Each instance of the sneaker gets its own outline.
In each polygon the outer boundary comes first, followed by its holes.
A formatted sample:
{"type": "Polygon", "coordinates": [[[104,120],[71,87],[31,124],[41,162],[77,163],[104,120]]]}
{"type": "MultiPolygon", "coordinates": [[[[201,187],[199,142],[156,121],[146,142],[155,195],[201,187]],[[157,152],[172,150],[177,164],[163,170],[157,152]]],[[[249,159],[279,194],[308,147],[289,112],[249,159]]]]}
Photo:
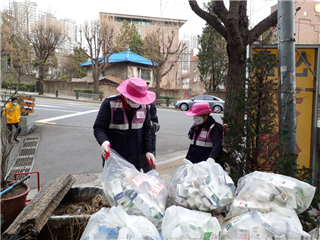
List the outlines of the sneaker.
{"type": "Polygon", "coordinates": [[[16,137],[14,140],[14,141],[19,143],[19,141],[16,137]]]}

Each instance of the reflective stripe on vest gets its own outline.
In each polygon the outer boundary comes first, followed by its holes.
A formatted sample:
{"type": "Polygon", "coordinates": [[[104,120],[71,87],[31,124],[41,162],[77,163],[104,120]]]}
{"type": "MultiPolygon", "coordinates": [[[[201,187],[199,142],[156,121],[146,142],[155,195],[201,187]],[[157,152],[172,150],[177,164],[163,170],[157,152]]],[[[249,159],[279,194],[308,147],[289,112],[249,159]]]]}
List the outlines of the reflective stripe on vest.
{"type": "MultiPolygon", "coordinates": [[[[126,130],[130,129],[129,128],[128,119],[125,110],[123,109],[123,105],[121,99],[119,100],[112,100],[110,101],[111,111],[111,120],[109,125],[109,129],[126,130]],[[114,113],[118,108],[122,110],[123,112],[123,116],[124,124],[115,124],[113,123],[114,119],[114,113]]],[[[142,104],[142,108],[141,108],[136,111],[131,124],[132,129],[139,129],[143,128],[143,126],[146,116],[146,106],[142,104]]]]}
{"type": "Polygon", "coordinates": [[[215,125],[215,123],[213,123],[210,127],[208,131],[208,133],[203,127],[197,137],[196,142],[195,144],[194,136],[195,137],[194,135],[192,140],[191,138],[191,144],[194,145],[202,147],[213,147],[213,144],[210,135],[210,133],[212,129],[215,125]]]}

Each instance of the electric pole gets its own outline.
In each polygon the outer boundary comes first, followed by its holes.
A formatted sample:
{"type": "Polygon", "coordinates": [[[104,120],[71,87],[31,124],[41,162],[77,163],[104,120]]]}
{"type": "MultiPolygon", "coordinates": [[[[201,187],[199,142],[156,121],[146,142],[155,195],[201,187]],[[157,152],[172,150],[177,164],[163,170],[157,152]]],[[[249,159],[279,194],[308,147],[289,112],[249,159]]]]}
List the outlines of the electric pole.
{"type": "MultiPolygon", "coordinates": [[[[295,11],[294,8],[294,0],[278,0],[278,46],[279,68],[279,101],[280,99],[279,108],[280,113],[279,122],[280,130],[284,144],[282,152],[284,154],[297,154],[296,149],[296,95],[295,72],[295,59],[294,16],[295,11]]],[[[297,162],[295,159],[294,163],[297,167],[297,162]]]]}

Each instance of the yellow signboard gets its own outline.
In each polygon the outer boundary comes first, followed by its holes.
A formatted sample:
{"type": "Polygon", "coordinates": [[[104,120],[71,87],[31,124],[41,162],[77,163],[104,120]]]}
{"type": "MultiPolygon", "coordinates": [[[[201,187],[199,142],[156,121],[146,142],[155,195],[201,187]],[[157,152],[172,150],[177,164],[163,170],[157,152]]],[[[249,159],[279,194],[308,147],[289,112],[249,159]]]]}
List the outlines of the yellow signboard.
{"type": "MultiPolygon", "coordinates": [[[[296,148],[298,155],[297,164],[299,168],[303,166],[310,168],[311,148],[311,140],[312,120],[313,102],[314,76],[308,68],[303,60],[304,59],[312,70],[315,72],[314,68],[315,66],[315,48],[308,48],[302,49],[296,48],[303,57],[302,59],[296,51],[295,54],[295,71],[296,93],[296,126],[297,124],[296,133],[296,148]]],[[[270,55],[274,55],[278,56],[278,52],[277,48],[262,49],[254,48],[252,53],[254,54],[261,51],[270,55]]],[[[278,78],[278,68],[275,68],[274,72],[275,78],[278,78]]]]}

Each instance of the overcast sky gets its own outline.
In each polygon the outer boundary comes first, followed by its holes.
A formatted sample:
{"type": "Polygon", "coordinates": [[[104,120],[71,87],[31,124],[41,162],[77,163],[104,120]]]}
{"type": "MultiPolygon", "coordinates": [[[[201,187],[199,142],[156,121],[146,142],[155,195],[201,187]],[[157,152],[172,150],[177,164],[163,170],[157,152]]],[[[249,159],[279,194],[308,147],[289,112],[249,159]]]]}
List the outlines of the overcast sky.
{"type": "MultiPolygon", "coordinates": [[[[29,0],[38,4],[38,10],[43,11],[50,11],[58,18],[67,18],[76,20],[78,24],[83,24],[85,19],[89,20],[94,19],[99,17],[99,12],[104,12],[135,15],[157,17],[181,19],[188,20],[180,29],[180,37],[184,34],[201,34],[205,22],[192,11],[187,0],[29,0]]],[[[251,15],[250,22],[254,25],[270,14],[270,7],[277,4],[277,0],[249,0],[248,5],[249,10],[247,14],[251,15]]],[[[209,2],[206,0],[198,0],[198,4],[202,8],[204,2],[209,2]]]]}

